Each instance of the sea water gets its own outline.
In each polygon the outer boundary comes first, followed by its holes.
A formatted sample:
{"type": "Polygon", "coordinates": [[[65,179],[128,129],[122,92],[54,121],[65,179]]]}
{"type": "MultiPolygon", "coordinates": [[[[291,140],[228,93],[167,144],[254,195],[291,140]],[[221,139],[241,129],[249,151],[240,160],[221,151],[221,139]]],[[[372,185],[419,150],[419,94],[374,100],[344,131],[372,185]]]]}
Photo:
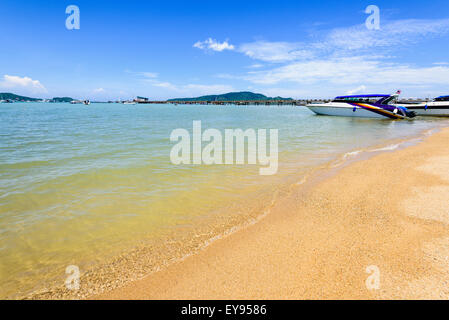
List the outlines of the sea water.
{"type": "Polygon", "coordinates": [[[148,262],[129,264],[129,259],[141,260],[144,254],[125,258],[129,265],[141,269],[133,273],[133,267],[126,268],[129,274],[146,274],[145,264],[160,267],[183,255],[191,253],[215,237],[243,220],[263,214],[266,206],[272,205],[278,191],[287,184],[300,182],[313,168],[338,158],[343,154],[349,156],[366,148],[416,136],[425,130],[437,127],[445,120],[426,118],[404,121],[317,116],[304,107],[292,106],[260,106],[154,105],[92,104],[88,106],[67,104],[16,103],[0,105],[0,298],[18,298],[54,285],[66,277],[65,270],[70,265],[79,266],[81,270],[92,270],[138,248],[145,248],[148,262]],[[201,121],[203,130],[209,129],[277,129],[279,134],[279,168],[274,176],[260,176],[259,165],[174,165],[170,160],[170,152],[174,145],[170,140],[171,133],[178,128],[192,130],[193,121],[201,121]]]}

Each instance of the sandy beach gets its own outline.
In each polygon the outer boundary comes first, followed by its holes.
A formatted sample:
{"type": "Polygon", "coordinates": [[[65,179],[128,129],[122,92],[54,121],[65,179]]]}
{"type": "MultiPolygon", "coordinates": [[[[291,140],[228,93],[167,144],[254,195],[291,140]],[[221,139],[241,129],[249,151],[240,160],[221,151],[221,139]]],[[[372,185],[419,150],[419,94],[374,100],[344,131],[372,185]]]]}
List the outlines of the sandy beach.
{"type": "Polygon", "coordinates": [[[260,221],[213,243],[199,253],[119,289],[91,298],[96,299],[431,299],[449,299],[449,211],[449,151],[447,147],[449,127],[415,145],[391,152],[381,153],[367,159],[354,162],[333,174],[329,173],[306,187],[299,185],[286,197],[274,205],[270,213],[260,221]],[[370,274],[366,271],[369,266],[379,269],[379,289],[367,288],[366,281],[370,274]]]}

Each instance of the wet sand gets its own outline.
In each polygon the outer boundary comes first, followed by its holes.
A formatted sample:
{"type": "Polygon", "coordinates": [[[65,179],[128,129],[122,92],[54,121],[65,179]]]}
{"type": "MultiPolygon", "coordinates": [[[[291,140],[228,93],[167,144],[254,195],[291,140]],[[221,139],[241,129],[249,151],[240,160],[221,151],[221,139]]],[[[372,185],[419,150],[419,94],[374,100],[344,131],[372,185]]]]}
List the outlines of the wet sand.
{"type": "Polygon", "coordinates": [[[400,150],[379,154],[369,159],[357,161],[308,187],[299,185],[288,195],[274,205],[269,214],[256,224],[249,226],[213,243],[200,252],[151,275],[93,299],[431,299],[449,299],[449,128],[426,138],[423,143],[400,150]],[[367,289],[366,281],[370,274],[366,271],[369,266],[376,266],[380,273],[378,289],[367,289]]]}

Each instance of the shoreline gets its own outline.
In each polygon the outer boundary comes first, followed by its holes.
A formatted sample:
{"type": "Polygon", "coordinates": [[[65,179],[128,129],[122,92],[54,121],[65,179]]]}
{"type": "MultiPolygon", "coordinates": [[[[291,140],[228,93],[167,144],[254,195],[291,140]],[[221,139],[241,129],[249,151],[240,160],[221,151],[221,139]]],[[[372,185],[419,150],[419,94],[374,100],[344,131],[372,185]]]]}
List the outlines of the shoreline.
{"type": "MultiPolygon", "coordinates": [[[[68,291],[62,285],[64,278],[58,279],[25,295],[17,296],[17,299],[45,300],[50,299],[97,299],[105,296],[110,292],[114,292],[131,284],[138,282],[162,271],[173,265],[194,257],[218,241],[226,240],[229,236],[251,227],[270,214],[270,210],[278,201],[282,201],[298,188],[305,194],[323,181],[336,174],[344,168],[365,159],[369,159],[379,154],[395,152],[402,149],[422,142],[422,140],[440,130],[444,126],[440,125],[432,129],[426,129],[417,134],[402,138],[391,139],[359,149],[348,150],[334,155],[325,163],[312,167],[305,171],[299,170],[282,183],[278,185],[268,197],[255,194],[253,200],[258,203],[250,211],[239,209],[241,204],[237,203],[232,206],[220,209],[219,216],[229,211],[238,210],[233,216],[223,216],[212,229],[209,223],[195,227],[195,233],[189,237],[189,232],[184,232],[181,238],[176,233],[176,239],[183,241],[182,246],[172,237],[159,244],[146,243],[138,244],[134,247],[99,264],[93,265],[90,269],[82,268],[81,278],[83,283],[80,291],[68,291]],[[160,252],[160,248],[165,248],[165,252],[160,252]]],[[[61,274],[65,273],[61,269],[61,274]]]]}
{"type": "MultiPolygon", "coordinates": [[[[411,197],[420,186],[430,186],[429,181],[439,181],[439,177],[419,171],[419,165],[434,158],[449,156],[444,149],[444,139],[449,136],[447,128],[426,138],[424,142],[391,152],[380,153],[368,158],[351,163],[306,191],[299,187],[284,199],[274,204],[270,212],[257,221],[211,243],[200,251],[140,280],[133,281],[121,288],[90,298],[95,299],[325,299],[415,298],[448,297],[448,291],[438,285],[442,277],[449,279],[444,267],[432,265],[434,260],[444,265],[444,259],[436,248],[449,246],[449,229],[441,220],[446,217],[440,213],[437,220],[427,212],[433,220],[424,219],[421,211],[426,205],[420,197],[411,197]],[[370,291],[364,288],[367,276],[366,267],[377,264],[381,272],[381,288],[377,291],[370,291]],[[361,191],[364,196],[357,198],[350,196],[361,191]],[[383,179],[377,173],[383,171],[387,173],[383,179]],[[354,214],[354,207],[363,215],[354,214]],[[433,261],[425,260],[432,255],[433,261]],[[364,182],[359,181],[362,174],[364,182]],[[426,269],[441,271],[430,272],[426,269]],[[404,201],[408,207],[404,210],[404,201]]],[[[440,207],[444,208],[446,189],[435,182],[441,200],[440,207]]],[[[436,165],[445,166],[440,159],[436,165]]]]}

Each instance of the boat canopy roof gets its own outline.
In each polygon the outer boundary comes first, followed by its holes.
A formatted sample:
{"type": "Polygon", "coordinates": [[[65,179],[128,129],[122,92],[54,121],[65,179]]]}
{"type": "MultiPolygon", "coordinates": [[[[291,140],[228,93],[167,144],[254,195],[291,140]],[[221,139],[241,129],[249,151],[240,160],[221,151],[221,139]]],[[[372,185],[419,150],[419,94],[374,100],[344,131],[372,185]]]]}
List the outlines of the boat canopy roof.
{"type": "Polygon", "coordinates": [[[447,96],[442,96],[435,98],[435,101],[449,101],[449,95],[445,95],[447,96]]]}
{"type": "Polygon", "coordinates": [[[355,95],[339,96],[335,98],[338,99],[347,99],[356,98],[354,99],[361,98],[378,98],[376,97],[383,98],[389,97],[392,95],[378,94],[370,94],[368,95],[355,95]]]}
{"type": "Polygon", "coordinates": [[[339,96],[334,99],[334,102],[365,102],[381,104],[388,104],[388,102],[395,98],[397,95],[375,94],[368,94],[364,95],[355,95],[339,96]]]}

